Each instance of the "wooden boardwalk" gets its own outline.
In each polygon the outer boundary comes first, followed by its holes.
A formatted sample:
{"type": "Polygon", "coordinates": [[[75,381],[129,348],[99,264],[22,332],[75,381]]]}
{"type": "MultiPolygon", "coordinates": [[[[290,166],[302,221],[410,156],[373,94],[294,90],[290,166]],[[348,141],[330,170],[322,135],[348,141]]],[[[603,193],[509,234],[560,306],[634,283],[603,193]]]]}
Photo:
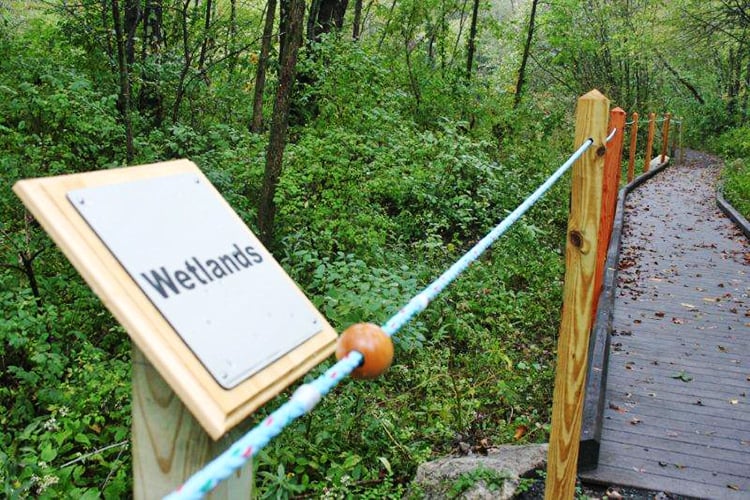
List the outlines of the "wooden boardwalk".
{"type": "Polygon", "coordinates": [[[715,191],[718,167],[713,157],[689,152],[685,164],[670,167],[631,193],[627,200],[623,239],[620,257],[599,464],[596,470],[579,474],[585,480],[605,484],[618,484],[701,498],[750,499],[750,283],[750,246],[744,235],[716,208],[715,191]]]}

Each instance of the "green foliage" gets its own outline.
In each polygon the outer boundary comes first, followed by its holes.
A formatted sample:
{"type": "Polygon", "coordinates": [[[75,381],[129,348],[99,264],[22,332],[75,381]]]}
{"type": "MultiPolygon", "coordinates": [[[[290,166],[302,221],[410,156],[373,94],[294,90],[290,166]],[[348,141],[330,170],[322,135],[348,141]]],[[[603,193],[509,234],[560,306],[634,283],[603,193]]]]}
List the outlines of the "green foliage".
{"type": "Polygon", "coordinates": [[[732,129],[719,136],[711,143],[711,147],[726,160],[722,175],[723,192],[726,199],[746,218],[750,218],[750,127],[745,126],[738,128],[732,129]]]}
{"type": "Polygon", "coordinates": [[[726,198],[746,219],[750,220],[750,158],[745,158],[732,161],[727,164],[723,172],[723,190],[726,198]]]}
{"type": "Polygon", "coordinates": [[[481,482],[489,491],[495,491],[502,487],[508,476],[497,471],[481,467],[461,475],[453,481],[447,494],[447,498],[458,498],[463,494],[472,489],[476,484],[481,482]]]}

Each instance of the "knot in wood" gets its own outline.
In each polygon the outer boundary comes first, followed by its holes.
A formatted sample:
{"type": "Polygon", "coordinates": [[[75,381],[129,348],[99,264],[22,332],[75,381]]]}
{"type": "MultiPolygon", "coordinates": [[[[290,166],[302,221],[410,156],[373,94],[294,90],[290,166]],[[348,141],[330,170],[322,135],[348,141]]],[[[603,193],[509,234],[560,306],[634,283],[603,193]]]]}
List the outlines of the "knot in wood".
{"type": "Polygon", "coordinates": [[[584,244],[584,240],[582,235],[579,231],[575,230],[570,232],[569,236],[571,244],[575,247],[581,250],[584,244]]]}
{"type": "Polygon", "coordinates": [[[596,153],[597,156],[600,157],[604,156],[606,153],[606,146],[604,145],[602,145],[597,148],[596,153]]]}

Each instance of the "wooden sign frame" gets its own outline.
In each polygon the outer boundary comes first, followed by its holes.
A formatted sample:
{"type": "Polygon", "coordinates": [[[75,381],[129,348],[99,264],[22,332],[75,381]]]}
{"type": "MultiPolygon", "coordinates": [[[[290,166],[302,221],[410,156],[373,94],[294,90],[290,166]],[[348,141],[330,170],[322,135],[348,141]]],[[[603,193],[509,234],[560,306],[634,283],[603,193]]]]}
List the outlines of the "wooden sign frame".
{"type": "MultiPolygon", "coordinates": [[[[315,312],[322,329],[298,347],[267,366],[232,389],[226,390],[220,386],[73,206],[65,195],[72,190],[189,173],[198,176],[213,191],[234,217],[239,217],[195,164],[187,160],[177,160],[162,163],[19,181],[13,189],[93,290],[126,330],[134,342],[211,437],[217,440],[259,407],[322,361],[334,351],[337,334],[325,319],[305,297],[305,300],[315,312]]],[[[284,273],[294,287],[294,282],[284,273]]]]}

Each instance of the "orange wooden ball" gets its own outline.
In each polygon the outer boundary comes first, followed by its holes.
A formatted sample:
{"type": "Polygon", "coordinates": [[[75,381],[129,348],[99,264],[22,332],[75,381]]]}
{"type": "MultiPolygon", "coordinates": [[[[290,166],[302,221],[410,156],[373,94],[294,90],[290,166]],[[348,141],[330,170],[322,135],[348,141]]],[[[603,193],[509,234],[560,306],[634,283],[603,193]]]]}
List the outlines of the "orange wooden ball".
{"type": "Polygon", "coordinates": [[[351,326],[345,330],[339,338],[336,350],[336,358],[341,359],[354,350],[362,354],[364,358],[363,364],[352,372],[352,377],[363,379],[374,379],[386,371],[392,363],[394,351],[392,340],[379,326],[369,323],[359,323],[351,326]]]}

